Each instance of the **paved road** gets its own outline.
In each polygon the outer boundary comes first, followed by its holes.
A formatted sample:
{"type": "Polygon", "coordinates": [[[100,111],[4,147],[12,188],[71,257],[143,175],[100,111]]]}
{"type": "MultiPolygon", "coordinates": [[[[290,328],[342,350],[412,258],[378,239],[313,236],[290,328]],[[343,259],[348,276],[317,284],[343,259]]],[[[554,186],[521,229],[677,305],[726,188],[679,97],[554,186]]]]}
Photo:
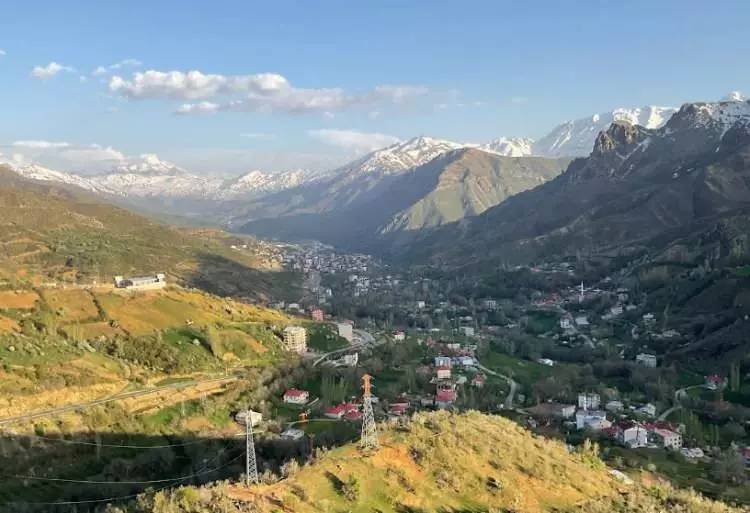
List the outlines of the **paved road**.
{"type": "Polygon", "coordinates": [[[508,394],[504,402],[504,409],[513,409],[513,403],[516,392],[517,391],[518,383],[508,376],[499,373],[482,365],[481,363],[477,362],[477,367],[481,369],[485,373],[502,378],[509,384],[510,389],[508,394]]]}
{"type": "Polygon", "coordinates": [[[98,405],[130,398],[143,396],[168,390],[178,390],[202,384],[222,381],[229,382],[237,380],[237,377],[223,377],[200,380],[194,380],[170,384],[158,387],[116,394],[106,397],[87,402],[71,404],[46,410],[42,410],[23,415],[0,419],[0,426],[33,420],[39,418],[46,417],[88,408],[98,405]]]}
{"type": "Polygon", "coordinates": [[[360,329],[356,329],[352,331],[354,335],[352,344],[346,347],[325,353],[320,356],[313,362],[313,366],[317,366],[323,361],[327,359],[331,356],[363,348],[369,346],[374,346],[378,344],[377,340],[368,332],[360,329]]]}
{"type": "Polygon", "coordinates": [[[673,412],[678,410],[682,408],[681,399],[685,397],[687,390],[698,388],[703,388],[705,385],[700,384],[698,385],[694,385],[682,388],[675,391],[674,398],[675,404],[660,415],[657,420],[662,421],[666,420],[673,412]]]}

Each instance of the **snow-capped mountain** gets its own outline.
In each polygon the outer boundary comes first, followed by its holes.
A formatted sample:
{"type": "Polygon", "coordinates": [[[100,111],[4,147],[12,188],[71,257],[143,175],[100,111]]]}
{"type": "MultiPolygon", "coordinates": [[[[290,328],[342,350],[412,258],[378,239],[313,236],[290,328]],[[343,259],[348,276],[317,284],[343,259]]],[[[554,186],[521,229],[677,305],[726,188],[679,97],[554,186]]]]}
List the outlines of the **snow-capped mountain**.
{"type": "Polygon", "coordinates": [[[275,192],[298,186],[314,179],[321,175],[300,169],[275,173],[271,173],[260,170],[254,170],[247,173],[236,178],[224,181],[218,193],[218,196],[225,199],[233,199],[256,194],[275,192]]]}
{"type": "Polygon", "coordinates": [[[514,157],[520,157],[532,155],[533,151],[534,140],[530,138],[516,137],[510,138],[502,137],[478,146],[478,149],[491,153],[503,156],[514,157]]]}
{"type": "Polygon", "coordinates": [[[188,174],[188,172],[174,164],[163,160],[155,154],[143,154],[136,158],[129,159],[113,167],[112,174],[134,175],[169,175],[188,174]]]}
{"type": "Polygon", "coordinates": [[[0,165],[4,165],[19,175],[32,180],[45,181],[53,182],[76,186],[88,191],[103,194],[112,194],[113,191],[87,178],[77,175],[47,168],[35,163],[18,162],[13,160],[8,160],[4,159],[0,155],[0,165]]]}
{"type": "Polygon", "coordinates": [[[588,117],[565,122],[557,126],[548,134],[534,143],[533,148],[533,155],[550,157],[567,156],[586,156],[590,153],[597,135],[602,131],[607,129],[613,121],[626,121],[649,128],[661,128],[678,109],[670,107],[647,106],[640,108],[619,108],[609,112],[601,113],[588,117]]]}
{"type": "Polygon", "coordinates": [[[337,175],[348,174],[357,175],[375,173],[386,175],[400,172],[423,164],[446,152],[468,146],[463,144],[445,140],[435,139],[430,137],[420,136],[401,142],[396,143],[381,150],[377,150],[334,171],[337,175]]]}

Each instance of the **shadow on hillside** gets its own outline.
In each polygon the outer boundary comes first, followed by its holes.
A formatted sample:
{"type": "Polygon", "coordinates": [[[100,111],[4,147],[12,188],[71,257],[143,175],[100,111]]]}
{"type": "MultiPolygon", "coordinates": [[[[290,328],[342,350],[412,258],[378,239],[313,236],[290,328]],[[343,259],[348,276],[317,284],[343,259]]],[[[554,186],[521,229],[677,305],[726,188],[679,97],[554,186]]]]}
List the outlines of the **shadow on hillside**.
{"type": "Polygon", "coordinates": [[[252,301],[266,301],[270,299],[299,299],[299,285],[293,273],[280,271],[280,272],[261,270],[249,267],[237,261],[219,255],[208,253],[201,253],[198,257],[198,265],[196,269],[184,276],[185,284],[190,287],[195,287],[216,295],[245,298],[252,301]]]}
{"type": "MultiPolygon", "coordinates": [[[[244,428],[237,424],[226,437],[164,436],[126,433],[108,433],[44,434],[40,431],[35,434],[10,434],[7,427],[0,437],[0,513],[46,512],[65,513],[102,512],[108,503],[117,504],[133,500],[137,494],[158,491],[185,485],[197,485],[219,480],[239,480],[245,470],[245,443],[244,428]]],[[[310,445],[307,440],[293,441],[265,438],[262,433],[255,436],[259,472],[270,470],[278,473],[280,466],[291,458],[303,460],[309,457],[310,445]]]]}

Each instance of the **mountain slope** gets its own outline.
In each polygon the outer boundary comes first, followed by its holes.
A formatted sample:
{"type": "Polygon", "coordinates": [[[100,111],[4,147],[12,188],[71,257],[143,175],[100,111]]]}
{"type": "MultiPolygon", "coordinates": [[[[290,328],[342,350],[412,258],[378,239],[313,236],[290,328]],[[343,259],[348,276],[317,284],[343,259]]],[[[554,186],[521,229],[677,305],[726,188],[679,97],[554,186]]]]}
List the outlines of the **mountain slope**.
{"type": "Polygon", "coordinates": [[[634,252],[651,247],[651,240],[661,236],[663,243],[711,225],[717,218],[745,212],[750,203],[750,104],[742,101],[703,104],[687,104],[662,128],[653,130],[623,122],[614,122],[607,131],[600,133],[590,157],[573,161],[565,173],[539,188],[516,196],[463,225],[439,230],[414,251],[424,256],[435,253],[453,261],[502,255],[509,260],[526,260],[547,255],[562,257],[580,252],[634,252]]]}
{"type": "Polygon", "coordinates": [[[246,232],[265,236],[296,239],[311,238],[350,248],[374,250],[381,243],[380,236],[410,232],[451,222],[480,213],[515,193],[536,186],[559,173],[568,161],[537,158],[514,158],[497,156],[475,149],[458,149],[444,154],[418,167],[396,174],[389,174],[369,183],[367,188],[347,203],[338,204],[320,212],[303,210],[297,214],[259,219],[246,224],[241,229],[246,232]]]}
{"type": "Polygon", "coordinates": [[[381,447],[371,454],[363,454],[354,443],[326,452],[285,479],[271,484],[261,484],[248,489],[244,485],[222,484],[200,488],[189,487],[157,494],[151,505],[134,511],[140,513],[207,511],[210,504],[227,513],[246,511],[292,511],[296,513],[339,512],[460,512],[504,511],[521,513],[568,512],[605,513],[615,512],[628,513],[667,511],[678,513],[728,513],[737,510],[723,504],[707,500],[692,492],[676,491],[667,484],[634,482],[629,485],[617,480],[594,454],[583,451],[570,453],[564,444],[534,436],[510,420],[474,412],[458,415],[439,413],[415,415],[405,427],[380,426],[381,447]]]}
{"type": "Polygon", "coordinates": [[[179,230],[150,220],[124,209],[104,203],[96,197],[78,188],[48,182],[27,180],[11,170],[0,166],[0,257],[0,276],[11,282],[78,282],[89,283],[93,280],[110,280],[112,276],[161,272],[168,272],[172,279],[225,294],[240,293],[262,298],[276,289],[276,275],[265,268],[264,260],[253,255],[230,251],[228,237],[219,232],[179,230]]]}

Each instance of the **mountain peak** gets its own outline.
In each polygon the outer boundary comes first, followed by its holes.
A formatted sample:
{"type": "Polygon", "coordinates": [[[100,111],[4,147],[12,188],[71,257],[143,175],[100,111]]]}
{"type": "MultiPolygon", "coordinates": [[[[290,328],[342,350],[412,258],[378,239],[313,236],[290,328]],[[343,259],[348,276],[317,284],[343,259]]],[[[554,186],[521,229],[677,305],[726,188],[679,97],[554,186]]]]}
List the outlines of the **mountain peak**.
{"type": "Polygon", "coordinates": [[[128,160],[114,167],[114,173],[123,174],[156,175],[183,175],[188,173],[186,171],[175,164],[161,159],[157,154],[147,153],[128,160]]]}

